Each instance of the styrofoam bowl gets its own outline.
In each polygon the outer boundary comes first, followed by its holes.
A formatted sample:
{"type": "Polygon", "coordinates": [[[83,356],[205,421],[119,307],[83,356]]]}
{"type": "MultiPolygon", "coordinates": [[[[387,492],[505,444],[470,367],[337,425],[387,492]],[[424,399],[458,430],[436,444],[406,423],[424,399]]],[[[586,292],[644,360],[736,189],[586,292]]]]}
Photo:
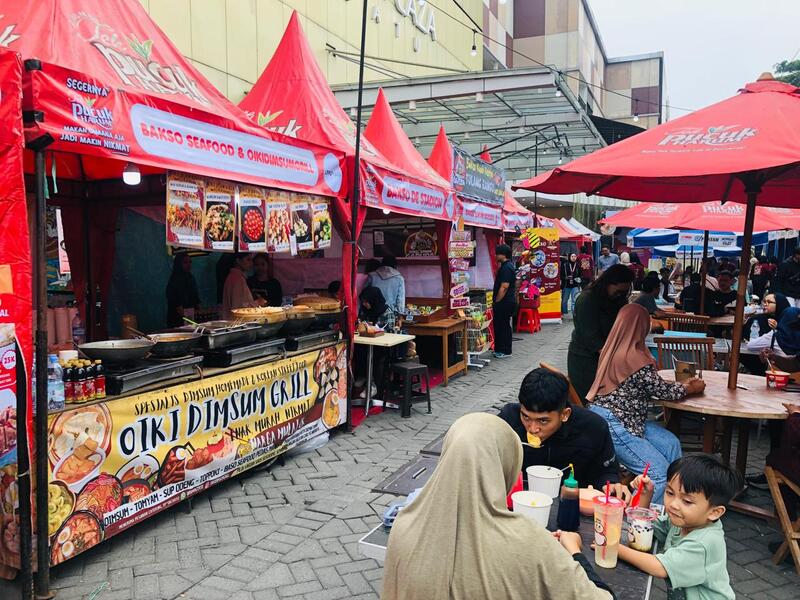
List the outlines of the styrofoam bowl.
{"type": "Polygon", "coordinates": [[[553,502],[552,498],[542,493],[534,491],[519,491],[512,494],[513,509],[515,513],[525,516],[537,522],[545,529],[548,525],[550,510],[553,502]]]}
{"type": "Polygon", "coordinates": [[[559,469],[553,467],[542,465],[534,465],[527,467],[526,472],[528,480],[528,490],[539,492],[546,495],[551,498],[559,497],[560,489],[563,472],[559,469]]]}

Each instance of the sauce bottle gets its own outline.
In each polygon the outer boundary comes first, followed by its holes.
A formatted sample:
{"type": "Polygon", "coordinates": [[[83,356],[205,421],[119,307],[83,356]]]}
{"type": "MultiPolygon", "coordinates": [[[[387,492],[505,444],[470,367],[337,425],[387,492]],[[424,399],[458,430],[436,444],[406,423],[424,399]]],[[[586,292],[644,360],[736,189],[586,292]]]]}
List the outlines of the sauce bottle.
{"type": "Polygon", "coordinates": [[[101,360],[94,360],[95,386],[95,399],[102,399],[106,398],[106,381],[104,369],[101,360]]]}
{"type": "Polygon", "coordinates": [[[87,398],[85,392],[85,386],[86,374],[81,361],[76,361],[76,366],[74,370],[74,387],[75,403],[83,403],[87,401],[87,398]]]}
{"type": "Polygon", "coordinates": [[[561,489],[557,518],[557,528],[564,531],[578,531],[580,523],[580,507],[579,502],[580,494],[577,480],[574,477],[574,466],[569,464],[571,471],[569,476],[564,482],[561,489]]]}
{"type": "Polygon", "coordinates": [[[84,384],[84,391],[85,401],[89,402],[94,400],[96,396],[95,393],[95,376],[93,367],[91,361],[85,360],[83,364],[86,376],[84,384]]]}
{"type": "Polygon", "coordinates": [[[71,364],[65,361],[62,365],[65,394],[65,404],[71,404],[75,402],[75,394],[73,378],[73,370],[71,364]]]}

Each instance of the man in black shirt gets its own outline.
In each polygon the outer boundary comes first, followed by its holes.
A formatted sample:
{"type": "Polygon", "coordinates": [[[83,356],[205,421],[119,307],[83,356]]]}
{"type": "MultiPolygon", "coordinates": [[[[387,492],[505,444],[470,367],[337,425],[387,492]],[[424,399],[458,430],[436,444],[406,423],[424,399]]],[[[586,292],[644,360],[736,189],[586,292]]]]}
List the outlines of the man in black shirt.
{"type": "MultiPolygon", "coordinates": [[[[728,271],[721,271],[717,277],[718,289],[714,291],[710,294],[710,300],[707,313],[710,317],[718,317],[726,314],[726,307],[730,304],[736,302],[737,296],[737,292],[732,289],[734,281],[732,274],[728,271]]],[[[707,300],[709,295],[707,293],[707,300]]]]}
{"type": "Polygon", "coordinates": [[[564,376],[538,367],[528,373],[522,382],[519,393],[519,403],[506,404],[499,413],[500,417],[507,422],[527,445],[523,445],[523,471],[532,465],[545,465],[564,470],[571,463],[575,470],[575,476],[582,488],[591,485],[597,489],[602,489],[607,481],[611,482],[611,493],[626,500],[630,497],[630,490],[619,482],[619,466],[606,420],[588,410],[568,405],[568,382],[564,376]]]}
{"type": "Polygon", "coordinates": [[[516,273],[512,261],[512,249],[507,245],[501,244],[496,247],[496,259],[499,265],[494,284],[493,295],[494,351],[495,358],[503,358],[512,354],[512,329],[511,322],[516,305],[516,291],[515,287],[516,279],[516,273]]]}
{"type": "Polygon", "coordinates": [[[698,273],[692,273],[690,277],[690,285],[683,288],[679,296],[679,300],[680,308],[685,312],[699,314],[701,303],[701,275],[698,273]]]}

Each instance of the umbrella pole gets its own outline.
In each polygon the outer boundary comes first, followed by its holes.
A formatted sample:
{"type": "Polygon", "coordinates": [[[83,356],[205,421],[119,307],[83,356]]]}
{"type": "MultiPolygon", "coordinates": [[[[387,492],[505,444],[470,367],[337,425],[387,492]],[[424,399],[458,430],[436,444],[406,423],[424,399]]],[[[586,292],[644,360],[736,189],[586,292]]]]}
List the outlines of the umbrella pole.
{"type": "Polygon", "coordinates": [[[706,259],[708,251],[709,237],[709,231],[705,229],[704,234],[703,252],[700,266],[701,278],[700,314],[700,315],[704,315],[705,311],[706,280],[706,259]]]}
{"type": "MultiPolygon", "coordinates": [[[[732,390],[736,389],[741,340],[742,339],[743,317],[748,272],[746,268],[740,268],[737,291],[737,298],[735,314],[728,381],[728,388],[732,390]]],[[[744,236],[742,247],[741,262],[743,267],[745,261],[749,261],[757,197],[761,187],[751,184],[747,188],[747,205],[744,236]]]]}

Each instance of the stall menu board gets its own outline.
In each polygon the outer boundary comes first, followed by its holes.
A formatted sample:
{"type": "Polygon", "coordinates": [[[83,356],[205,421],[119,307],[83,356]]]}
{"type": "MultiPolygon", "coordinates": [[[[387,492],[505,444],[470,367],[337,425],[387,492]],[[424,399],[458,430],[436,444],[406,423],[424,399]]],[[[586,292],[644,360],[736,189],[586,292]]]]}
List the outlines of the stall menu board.
{"type": "Polygon", "coordinates": [[[347,368],[344,342],[333,346],[258,366],[134,396],[78,407],[49,416],[48,458],[49,465],[51,564],[58,564],[149,517],[205,489],[268,460],[346,421],[347,368]]]}
{"type": "Polygon", "coordinates": [[[170,246],[211,251],[273,252],[308,251],[327,248],[331,246],[332,226],[328,198],[268,189],[250,185],[240,185],[227,181],[170,172],[167,178],[167,241],[170,246]]]}
{"type": "Polygon", "coordinates": [[[468,273],[469,263],[467,259],[474,256],[474,243],[471,238],[471,231],[452,231],[448,251],[448,260],[451,277],[450,304],[451,309],[467,308],[470,304],[470,300],[466,295],[469,291],[468,282],[469,278],[468,273]]]}
{"type": "Polygon", "coordinates": [[[312,235],[312,225],[311,206],[309,202],[305,201],[297,201],[291,203],[291,233],[295,239],[296,246],[299,251],[314,249],[314,241],[312,235]]]}
{"type": "Polygon", "coordinates": [[[554,228],[528,228],[523,232],[522,241],[524,249],[518,275],[534,284],[541,290],[541,302],[539,310],[543,318],[560,318],[561,314],[560,281],[560,252],[558,230],[554,228]]]}
{"type": "Polygon", "coordinates": [[[170,172],[167,177],[167,214],[166,218],[167,242],[173,245],[191,248],[204,248],[203,228],[204,222],[204,181],[200,178],[182,174],[170,172]]]}
{"type": "Polygon", "coordinates": [[[314,246],[319,249],[327,248],[331,246],[332,224],[328,203],[324,202],[315,202],[311,204],[312,214],[312,229],[314,241],[314,246]]]}
{"type": "Polygon", "coordinates": [[[374,256],[379,257],[390,255],[398,258],[419,259],[428,259],[438,257],[438,247],[436,231],[434,227],[423,227],[415,229],[410,229],[397,227],[377,230],[373,232],[373,244],[374,256]]]}
{"type": "Polygon", "coordinates": [[[238,215],[238,250],[244,252],[264,252],[267,248],[265,233],[265,189],[253,186],[239,186],[238,193],[238,204],[239,208],[238,215]]]}
{"type": "Polygon", "coordinates": [[[452,183],[457,193],[461,196],[496,206],[503,207],[505,190],[505,175],[503,170],[471,155],[457,146],[453,146],[453,166],[452,183]]]}
{"type": "Polygon", "coordinates": [[[226,180],[210,179],[205,182],[205,190],[204,194],[205,200],[204,243],[206,250],[223,251],[234,251],[234,235],[236,216],[236,186],[226,180]]]}

